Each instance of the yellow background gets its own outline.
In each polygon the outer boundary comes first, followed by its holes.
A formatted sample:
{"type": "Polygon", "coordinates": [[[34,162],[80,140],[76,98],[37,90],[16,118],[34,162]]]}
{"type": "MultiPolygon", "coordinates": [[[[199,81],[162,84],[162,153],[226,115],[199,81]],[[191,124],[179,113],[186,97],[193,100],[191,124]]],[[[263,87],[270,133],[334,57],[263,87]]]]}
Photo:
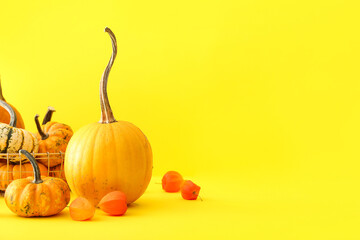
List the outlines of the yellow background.
{"type": "Polygon", "coordinates": [[[100,111],[98,91],[100,78],[111,53],[110,38],[102,31],[107,25],[117,36],[119,50],[109,81],[108,89],[111,105],[116,118],[129,121],[140,127],[150,140],[154,154],[154,178],[146,194],[128,212],[128,216],[123,218],[109,218],[99,212],[93,222],[79,223],[71,221],[66,209],[60,216],[43,219],[24,219],[16,217],[5,208],[4,203],[0,198],[0,212],[1,238],[10,234],[28,236],[35,234],[33,228],[42,236],[85,236],[89,238],[112,237],[119,239],[151,238],[198,239],[213,237],[235,239],[359,239],[360,196],[359,192],[360,126],[360,66],[359,1],[306,0],[198,1],[77,1],[0,1],[0,71],[5,98],[20,110],[29,130],[35,131],[33,117],[37,112],[43,116],[49,104],[57,109],[54,120],[69,124],[76,130],[86,124],[100,120],[100,111]],[[177,170],[200,185],[204,201],[183,201],[178,194],[164,194],[157,183],[166,170],[177,170]]]}

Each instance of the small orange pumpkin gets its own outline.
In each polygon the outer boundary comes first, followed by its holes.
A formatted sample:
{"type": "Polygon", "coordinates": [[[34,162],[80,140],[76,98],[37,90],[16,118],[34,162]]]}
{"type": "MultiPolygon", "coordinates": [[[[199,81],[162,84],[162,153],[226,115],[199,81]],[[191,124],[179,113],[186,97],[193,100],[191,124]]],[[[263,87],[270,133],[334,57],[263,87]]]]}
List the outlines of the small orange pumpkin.
{"type": "Polygon", "coordinates": [[[62,180],[57,178],[47,177],[41,179],[39,167],[34,157],[28,152],[24,150],[20,150],[20,153],[24,154],[29,160],[34,170],[34,177],[30,177],[16,180],[9,184],[5,192],[4,199],[5,197],[5,202],[9,209],[18,215],[23,217],[46,216],[54,215],[62,211],[66,207],[70,200],[70,191],[68,185],[62,180]]]}
{"type": "MultiPolygon", "coordinates": [[[[48,110],[44,118],[41,127],[38,119],[39,115],[35,115],[35,121],[37,128],[38,132],[37,136],[39,143],[39,153],[57,153],[61,152],[65,153],[68,143],[71,138],[73,134],[71,127],[65,124],[54,122],[51,121],[52,115],[55,110],[53,107],[48,107],[48,110]]],[[[39,159],[37,160],[45,165],[52,167],[58,165],[62,162],[62,158],[61,157],[53,159],[49,163],[47,159],[39,159]]]]}
{"type": "MultiPolygon", "coordinates": [[[[7,187],[12,181],[17,179],[29,177],[33,175],[33,171],[32,168],[31,163],[22,163],[21,165],[17,164],[17,165],[10,163],[8,167],[6,163],[0,163],[0,190],[5,190],[7,187]]],[[[38,163],[39,168],[42,176],[48,176],[48,168],[42,164],[38,163]]]]}
{"type": "MultiPolygon", "coordinates": [[[[8,123],[10,122],[10,115],[6,109],[4,107],[0,106],[0,122],[9,124],[8,123]]],[[[19,128],[25,129],[25,125],[20,113],[19,112],[15,107],[10,104],[9,104],[12,108],[16,114],[17,118],[17,120],[16,127],[19,128]]],[[[1,78],[0,81],[0,100],[2,100],[6,102],[2,92],[1,82],[1,78]]]]}

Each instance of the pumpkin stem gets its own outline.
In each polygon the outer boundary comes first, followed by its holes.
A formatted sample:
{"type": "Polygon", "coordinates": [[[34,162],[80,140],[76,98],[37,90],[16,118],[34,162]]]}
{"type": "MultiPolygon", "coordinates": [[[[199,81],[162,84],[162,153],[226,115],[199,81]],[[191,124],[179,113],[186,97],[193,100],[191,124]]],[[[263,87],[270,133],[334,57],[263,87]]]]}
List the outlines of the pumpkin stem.
{"type": "Polygon", "coordinates": [[[52,120],[51,119],[54,111],[55,112],[56,111],[53,107],[49,106],[46,114],[43,119],[42,125],[44,125],[48,122],[52,120]]]}
{"type": "Polygon", "coordinates": [[[113,32],[107,27],[106,26],[105,30],[109,35],[111,39],[112,43],[112,55],[104,72],[101,79],[100,84],[100,96],[101,114],[101,118],[100,123],[111,123],[116,122],[116,119],[115,119],[109,103],[107,92],[107,87],[108,77],[112,66],[116,57],[117,53],[117,45],[116,38],[113,32]]]}
{"type": "Polygon", "coordinates": [[[38,184],[43,182],[43,180],[41,178],[40,170],[38,165],[35,159],[28,151],[22,149],[18,152],[22,154],[23,154],[27,157],[31,164],[33,168],[34,175],[34,179],[33,183],[38,184]]]}
{"type": "Polygon", "coordinates": [[[49,136],[49,134],[45,134],[42,129],[40,125],[39,119],[38,121],[39,116],[40,115],[36,114],[35,119],[35,121],[38,132],[40,135],[42,139],[43,140],[47,139],[49,136]]]}
{"type": "Polygon", "coordinates": [[[5,98],[3,96],[1,82],[1,75],[0,78],[0,100],[5,101],[5,98]]]}
{"type": "Polygon", "coordinates": [[[9,125],[12,127],[16,127],[17,119],[17,117],[14,110],[13,109],[9,104],[2,100],[0,100],[0,106],[1,106],[6,109],[10,116],[10,121],[9,125]]]}

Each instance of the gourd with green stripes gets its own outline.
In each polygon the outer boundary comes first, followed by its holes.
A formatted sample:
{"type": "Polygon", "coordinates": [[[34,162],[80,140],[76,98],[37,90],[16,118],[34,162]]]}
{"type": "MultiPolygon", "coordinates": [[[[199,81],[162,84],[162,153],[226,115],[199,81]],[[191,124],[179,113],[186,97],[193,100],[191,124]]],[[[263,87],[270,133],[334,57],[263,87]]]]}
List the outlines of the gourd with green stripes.
{"type": "MultiPolygon", "coordinates": [[[[16,128],[17,117],[14,111],[11,106],[4,101],[0,100],[0,105],[8,111],[10,115],[10,123],[8,124],[4,123],[0,123],[0,153],[18,153],[20,149],[23,149],[33,153],[37,153],[39,146],[36,136],[32,133],[26,130],[20,128],[16,128]]],[[[20,160],[19,156],[14,157],[10,157],[10,161],[15,162],[19,162],[20,160]]],[[[22,159],[26,159],[24,156],[22,159]]]]}

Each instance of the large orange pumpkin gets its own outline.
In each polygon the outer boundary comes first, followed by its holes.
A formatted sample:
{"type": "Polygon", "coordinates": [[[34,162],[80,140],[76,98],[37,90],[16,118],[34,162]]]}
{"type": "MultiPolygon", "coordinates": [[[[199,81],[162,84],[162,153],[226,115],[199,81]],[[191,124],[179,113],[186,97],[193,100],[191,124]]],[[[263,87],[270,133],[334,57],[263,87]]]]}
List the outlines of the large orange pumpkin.
{"type": "Polygon", "coordinates": [[[20,153],[24,154],[29,160],[33,168],[34,177],[30,177],[21,179],[14,180],[7,188],[4,196],[5,202],[9,209],[18,215],[23,217],[46,216],[54,215],[62,211],[66,207],[70,200],[70,191],[68,185],[62,180],[57,178],[47,177],[41,179],[39,167],[34,157],[28,152],[24,150],[20,150],[20,153]]]}
{"type": "MultiPolygon", "coordinates": [[[[37,128],[38,132],[37,136],[39,143],[39,153],[57,153],[61,152],[65,153],[68,143],[73,134],[71,127],[65,124],[51,121],[52,116],[55,111],[54,107],[48,107],[48,110],[44,118],[41,127],[38,119],[39,115],[35,115],[35,121],[37,128]]],[[[52,167],[60,164],[64,160],[60,157],[52,159],[49,163],[47,159],[39,159],[37,160],[45,165],[52,167]]]]}
{"type": "MultiPolygon", "coordinates": [[[[10,115],[6,109],[1,106],[0,107],[0,122],[8,124],[10,121],[10,115]]],[[[20,113],[19,112],[15,107],[10,104],[9,105],[11,106],[15,113],[17,117],[17,121],[16,126],[17,128],[21,128],[25,129],[25,125],[20,113]]],[[[0,81],[0,100],[5,101],[5,99],[2,92],[1,82],[1,78],[0,81]]]]}
{"type": "Polygon", "coordinates": [[[96,206],[104,195],[112,191],[119,190],[126,194],[128,203],[134,202],[137,199],[145,192],[151,178],[152,172],[152,152],[150,144],[141,130],[131,123],[124,121],[116,121],[111,110],[107,94],[107,88],[108,76],[116,56],[117,50],[116,38],[110,29],[106,27],[105,31],[110,35],[112,41],[113,51],[111,58],[105,70],[100,83],[101,121],[83,127],[75,133],[69,143],[65,156],[65,175],[71,190],[79,196],[87,198],[96,206]]]}

